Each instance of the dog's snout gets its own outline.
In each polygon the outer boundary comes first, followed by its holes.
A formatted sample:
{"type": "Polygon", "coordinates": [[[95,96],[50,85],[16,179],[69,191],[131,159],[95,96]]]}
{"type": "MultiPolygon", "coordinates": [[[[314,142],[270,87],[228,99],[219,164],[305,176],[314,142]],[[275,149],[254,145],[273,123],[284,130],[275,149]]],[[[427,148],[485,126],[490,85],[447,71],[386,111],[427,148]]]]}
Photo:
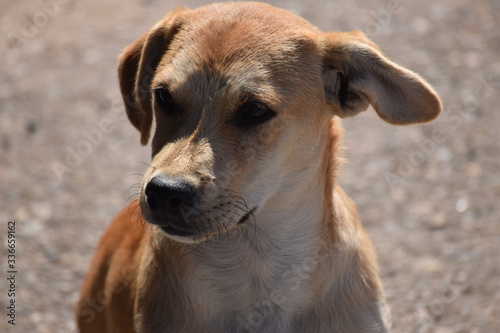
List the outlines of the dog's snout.
{"type": "Polygon", "coordinates": [[[146,201],[150,209],[155,213],[168,217],[176,219],[182,216],[182,210],[183,208],[192,206],[196,195],[196,189],[189,183],[182,179],[171,178],[164,175],[158,175],[151,179],[148,183],[145,190],[146,201]]]}

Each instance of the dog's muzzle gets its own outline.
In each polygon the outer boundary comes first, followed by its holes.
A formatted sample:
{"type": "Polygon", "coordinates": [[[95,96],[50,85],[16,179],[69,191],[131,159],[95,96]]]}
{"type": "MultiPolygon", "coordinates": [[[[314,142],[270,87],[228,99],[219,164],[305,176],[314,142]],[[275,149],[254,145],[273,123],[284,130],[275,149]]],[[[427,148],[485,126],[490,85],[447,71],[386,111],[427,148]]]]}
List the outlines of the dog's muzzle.
{"type": "Polygon", "coordinates": [[[196,233],[196,226],[189,221],[190,212],[194,210],[193,205],[197,197],[197,191],[190,183],[183,179],[171,177],[164,175],[157,175],[150,180],[146,186],[145,191],[145,202],[149,211],[147,221],[158,226],[163,230],[169,234],[180,236],[189,236],[196,233]]]}

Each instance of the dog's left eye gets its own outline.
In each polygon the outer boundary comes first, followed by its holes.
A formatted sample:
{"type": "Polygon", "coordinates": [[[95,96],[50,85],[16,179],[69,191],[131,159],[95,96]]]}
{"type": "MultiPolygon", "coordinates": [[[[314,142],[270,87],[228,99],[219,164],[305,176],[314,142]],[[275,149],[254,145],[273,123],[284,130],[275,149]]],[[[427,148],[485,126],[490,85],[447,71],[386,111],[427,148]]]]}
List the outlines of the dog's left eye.
{"type": "Polygon", "coordinates": [[[249,102],[242,105],[237,111],[234,119],[235,123],[238,127],[252,127],[266,122],[276,116],[276,112],[272,110],[265,105],[259,102],[249,102]]]}

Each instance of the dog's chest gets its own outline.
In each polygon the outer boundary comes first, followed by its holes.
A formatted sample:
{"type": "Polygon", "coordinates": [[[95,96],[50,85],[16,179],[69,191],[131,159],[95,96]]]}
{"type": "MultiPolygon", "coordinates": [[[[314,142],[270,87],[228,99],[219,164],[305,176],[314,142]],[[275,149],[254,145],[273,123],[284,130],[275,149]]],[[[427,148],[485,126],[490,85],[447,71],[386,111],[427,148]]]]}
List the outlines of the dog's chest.
{"type": "Polygon", "coordinates": [[[226,247],[200,257],[195,270],[189,292],[194,307],[203,310],[214,326],[219,327],[226,332],[284,332],[289,331],[293,318],[311,303],[311,281],[318,262],[314,256],[304,257],[283,249],[287,246],[264,249],[266,251],[258,251],[240,246],[234,248],[226,247]]]}

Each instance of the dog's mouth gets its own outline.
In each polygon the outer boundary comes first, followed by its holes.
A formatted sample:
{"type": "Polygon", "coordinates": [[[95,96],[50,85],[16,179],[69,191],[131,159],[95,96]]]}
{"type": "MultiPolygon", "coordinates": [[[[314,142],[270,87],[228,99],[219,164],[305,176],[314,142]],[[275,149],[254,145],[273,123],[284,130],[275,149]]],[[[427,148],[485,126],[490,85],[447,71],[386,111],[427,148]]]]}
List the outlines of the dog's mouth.
{"type": "Polygon", "coordinates": [[[164,226],[160,226],[159,228],[167,234],[175,236],[184,237],[188,237],[193,236],[197,234],[197,232],[190,230],[179,228],[173,225],[166,225],[164,226]]]}
{"type": "Polygon", "coordinates": [[[243,216],[237,223],[237,225],[241,225],[244,224],[250,220],[250,219],[253,215],[257,208],[258,207],[255,207],[251,209],[246,213],[243,216]]]}
{"type": "MultiPolygon", "coordinates": [[[[151,223],[157,226],[165,233],[170,236],[182,238],[190,238],[194,239],[201,238],[207,238],[214,235],[220,233],[223,229],[226,233],[229,229],[225,222],[224,226],[207,226],[208,230],[204,230],[203,226],[198,224],[193,225],[193,228],[189,228],[186,224],[186,228],[172,223],[163,224],[151,223]]],[[[249,210],[235,223],[229,223],[235,226],[239,226],[243,225],[249,221],[253,216],[254,213],[258,207],[254,207],[249,210]]]]}

